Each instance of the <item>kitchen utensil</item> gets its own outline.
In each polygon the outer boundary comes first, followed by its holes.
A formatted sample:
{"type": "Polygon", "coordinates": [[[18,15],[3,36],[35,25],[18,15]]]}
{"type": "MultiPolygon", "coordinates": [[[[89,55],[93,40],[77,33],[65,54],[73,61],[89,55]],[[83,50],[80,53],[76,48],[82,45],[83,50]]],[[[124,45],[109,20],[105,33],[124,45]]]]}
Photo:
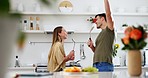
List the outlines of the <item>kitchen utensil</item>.
{"type": "Polygon", "coordinates": [[[83,51],[83,56],[80,58],[84,60],[86,57],[83,51]]]}
{"type": "Polygon", "coordinates": [[[75,42],[73,38],[72,40],[74,45],[73,46],[73,51],[75,48],[75,42]]]}
{"type": "Polygon", "coordinates": [[[76,61],[69,62],[69,65],[66,67],[73,67],[74,66],[81,67],[80,63],[77,63],[82,60],[77,60],[79,61],[74,62],[76,61]]]}
{"type": "Polygon", "coordinates": [[[90,29],[89,36],[90,34],[89,40],[91,40],[91,32],[94,28],[94,26],[90,29]]]}
{"type": "Polygon", "coordinates": [[[81,61],[82,60],[78,60],[78,61],[75,62],[77,63],[81,61]]]}
{"type": "Polygon", "coordinates": [[[86,57],[84,51],[84,44],[80,44],[80,59],[84,60],[86,57]]]}
{"type": "MultiPolygon", "coordinates": [[[[75,42],[73,38],[72,40],[74,45],[73,46],[73,51],[75,48],[75,42]]],[[[72,62],[74,63],[74,59],[72,62]]],[[[74,64],[73,65],[74,67],[74,64]]]]}

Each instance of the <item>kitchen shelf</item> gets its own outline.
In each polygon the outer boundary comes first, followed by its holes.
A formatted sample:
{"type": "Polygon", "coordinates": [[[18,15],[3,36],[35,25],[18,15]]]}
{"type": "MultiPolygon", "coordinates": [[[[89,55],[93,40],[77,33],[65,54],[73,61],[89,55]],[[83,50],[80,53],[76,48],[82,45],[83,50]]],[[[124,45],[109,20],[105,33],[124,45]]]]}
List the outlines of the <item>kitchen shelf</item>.
{"type": "MultiPolygon", "coordinates": [[[[78,34],[89,34],[89,31],[76,31],[73,33],[78,34]]],[[[96,32],[97,31],[93,32],[90,33],[94,34],[98,34],[99,32],[100,31],[96,32]]]]}
{"type": "MultiPolygon", "coordinates": [[[[45,12],[22,12],[19,14],[28,15],[67,15],[65,16],[70,15],[87,15],[85,16],[90,15],[96,15],[98,13],[87,13],[89,12],[85,13],[63,13],[59,12],[55,13],[45,12]]],[[[16,12],[9,12],[13,14],[18,13],[16,12]]]]}
{"type": "MultiPolygon", "coordinates": [[[[52,34],[54,32],[51,30],[45,30],[44,32],[47,34],[52,34]]],[[[73,34],[75,32],[72,30],[68,30],[67,33],[69,34],[73,34]]]]}
{"type": "Polygon", "coordinates": [[[148,13],[113,13],[113,15],[118,16],[148,16],[148,13]]]}
{"type": "MultiPolygon", "coordinates": [[[[125,32],[123,31],[117,31],[118,34],[123,34],[125,32]]],[[[148,31],[145,32],[148,33],[148,31]]]]}
{"type": "MultiPolygon", "coordinates": [[[[48,34],[52,34],[54,32],[51,30],[44,30],[46,31],[42,30],[23,30],[22,32],[30,34],[28,33],[32,34],[30,33],[35,34],[46,34],[44,33],[48,34]]],[[[68,34],[71,34],[75,32],[71,30],[70,30],[66,32],[68,32],[68,34]]]]}
{"type": "MultiPolygon", "coordinates": [[[[35,34],[46,34],[44,33],[48,34],[52,34],[54,32],[50,30],[47,31],[41,30],[26,30],[22,32],[26,33],[30,34],[28,33],[32,34],[30,33],[35,34]]],[[[74,34],[72,33],[77,34],[89,34],[89,31],[79,31],[69,30],[68,32],[67,30],[68,34],[74,34]]],[[[123,31],[117,31],[117,34],[123,34],[125,32],[123,31]]],[[[97,34],[101,31],[93,31],[95,32],[90,32],[93,34],[97,34]]],[[[148,31],[145,32],[148,33],[148,31]]]]}
{"type": "MultiPolygon", "coordinates": [[[[78,13],[72,13],[74,12],[68,13],[63,13],[59,12],[55,13],[47,12],[22,12],[19,14],[28,15],[67,15],[65,16],[70,15],[81,15],[79,16],[84,15],[84,16],[87,15],[85,16],[89,15],[87,16],[91,15],[95,15],[99,13],[103,13],[103,12],[89,13],[90,12],[78,13]]],[[[113,16],[148,16],[148,13],[112,13],[113,16]]],[[[9,12],[12,14],[18,13],[16,12],[9,12]]]]}
{"type": "Polygon", "coordinates": [[[45,32],[42,30],[23,30],[24,33],[35,33],[40,34],[38,33],[42,34],[45,32]]]}
{"type": "MultiPolygon", "coordinates": [[[[42,30],[24,30],[26,31],[23,30],[24,33],[26,33],[30,34],[28,33],[32,34],[30,33],[35,34],[46,34],[44,33],[48,34],[52,34],[54,32],[51,30],[44,30],[46,31],[42,30]]],[[[72,33],[77,34],[89,34],[89,31],[80,31],[68,30],[67,33],[70,34],[74,34],[72,33]]],[[[101,31],[93,31],[95,32],[90,32],[93,34],[97,34],[101,31]]]]}

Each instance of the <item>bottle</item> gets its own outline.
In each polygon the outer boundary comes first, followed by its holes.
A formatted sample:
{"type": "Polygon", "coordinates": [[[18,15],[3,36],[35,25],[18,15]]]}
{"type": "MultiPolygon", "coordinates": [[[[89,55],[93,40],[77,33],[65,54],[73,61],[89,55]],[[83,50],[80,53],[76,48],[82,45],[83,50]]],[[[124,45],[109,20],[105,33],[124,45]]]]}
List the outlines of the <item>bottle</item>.
{"type": "Polygon", "coordinates": [[[27,30],[27,20],[24,20],[24,30],[27,30]]]}
{"type": "Polygon", "coordinates": [[[20,67],[20,65],[19,61],[18,56],[16,56],[15,63],[15,67],[20,67]]]}
{"type": "Polygon", "coordinates": [[[34,27],[33,24],[33,19],[34,21],[33,17],[30,17],[30,30],[31,30],[35,29],[32,27],[34,27]]]}
{"type": "Polygon", "coordinates": [[[39,23],[40,18],[38,17],[36,17],[36,30],[40,30],[39,23]]]}

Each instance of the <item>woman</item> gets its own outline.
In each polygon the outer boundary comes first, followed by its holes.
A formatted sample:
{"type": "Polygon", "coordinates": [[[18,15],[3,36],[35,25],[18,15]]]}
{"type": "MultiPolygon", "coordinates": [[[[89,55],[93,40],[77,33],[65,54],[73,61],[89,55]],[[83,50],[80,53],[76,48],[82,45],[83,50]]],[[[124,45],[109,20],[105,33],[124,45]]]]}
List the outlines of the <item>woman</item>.
{"type": "Polygon", "coordinates": [[[67,56],[65,55],[64,46],[64,40],[67,39],[67,33],[65,29],[61,26],[59,26],[55,28],[53,32],[53,39],[52,44],[49,55],[48,56],[48,70],[49,72],[60,71],[63,69],[64,69],[65,65],[66,62],[70,60],[74,60],[74,50],[71,51],[67,56]]]}

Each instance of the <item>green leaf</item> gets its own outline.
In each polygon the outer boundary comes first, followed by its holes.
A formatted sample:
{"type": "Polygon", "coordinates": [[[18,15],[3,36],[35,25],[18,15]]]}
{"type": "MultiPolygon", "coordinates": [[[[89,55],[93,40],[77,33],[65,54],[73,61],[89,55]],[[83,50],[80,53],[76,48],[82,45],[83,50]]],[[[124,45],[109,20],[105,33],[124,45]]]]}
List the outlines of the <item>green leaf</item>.
{"type": "Polygon", "coordinates": [[[148,44],[146,42],[142,41],[139,43],[139,49],[143,49],[143,47],[144,47],[148,44]]]}

